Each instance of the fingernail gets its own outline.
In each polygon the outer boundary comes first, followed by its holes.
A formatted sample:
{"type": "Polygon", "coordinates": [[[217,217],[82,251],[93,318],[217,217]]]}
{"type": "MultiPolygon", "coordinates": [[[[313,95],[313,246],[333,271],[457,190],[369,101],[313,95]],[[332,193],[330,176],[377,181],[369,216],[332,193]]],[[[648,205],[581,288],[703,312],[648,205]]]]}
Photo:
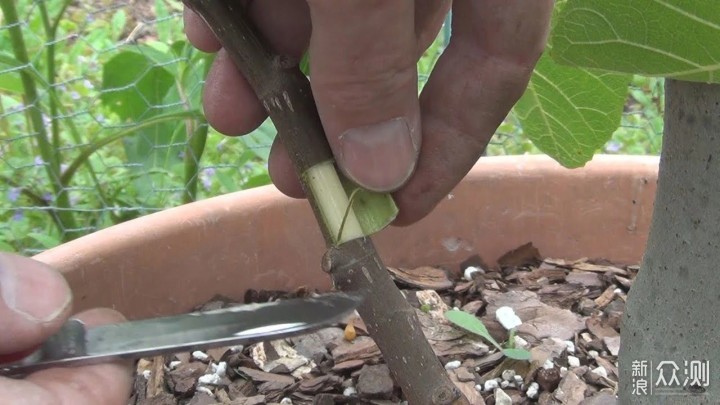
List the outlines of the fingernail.
{"type": "Polygon", "coordinates": [[[419,147],[419,142],[405,118],[401,117],[368,126],[350,129],[340,136],[341,151],[338,162],[347,176],[356,183],[370,190],[383,192],[392,191],[402,186],[412,174],[415,168],[419,147]]]}
{"type": "Polygon", "coordinates": [[[71,302],[71,293],[63,277],[58,273],[42,265],[33,265],[23,269],[16,262],[21,260],[6,257],[0,257],[0,296],[8,308],[30,321],[37,323],[42,323],[50,321],[56,318],[67,309],[71,302]]]}

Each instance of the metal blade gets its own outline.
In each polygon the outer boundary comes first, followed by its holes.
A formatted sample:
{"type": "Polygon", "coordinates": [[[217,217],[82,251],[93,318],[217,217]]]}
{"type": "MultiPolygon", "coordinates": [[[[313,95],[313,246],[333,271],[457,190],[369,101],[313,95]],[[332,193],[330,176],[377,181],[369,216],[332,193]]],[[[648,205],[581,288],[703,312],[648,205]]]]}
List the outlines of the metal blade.
{"type": "Polygon", "coordinates": [[[224,309],[99,326],[87,329],[83,323],[77,320],[70,320],[35,352],[21,361],[0,366],[0,375],[17,377],[50,367],[94,364],[115,359],[133,359],[187,351],[204,350],[209,348],[253,343],[307,333],[338,322],[351,313],[362,301],[360,296],[341,293],[333,293],[312,298],[283,300],[270,303],[242,305],[224,309]]]}

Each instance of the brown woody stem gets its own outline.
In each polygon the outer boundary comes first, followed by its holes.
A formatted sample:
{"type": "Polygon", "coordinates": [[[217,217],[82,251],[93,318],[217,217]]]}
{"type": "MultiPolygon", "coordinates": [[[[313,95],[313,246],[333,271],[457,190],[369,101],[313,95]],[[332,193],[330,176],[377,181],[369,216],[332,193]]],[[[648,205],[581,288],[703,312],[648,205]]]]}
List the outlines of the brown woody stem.
{"type": "MultiPolygon", "coordinates": [[[[297,61],[273,54],[247,18],[240,2],[229,0],[185,0],[185,4],[204,19],[256,93],[270,116],[302,182],[305,193],[317,219],[329,250],[323,259],[323,268],[331,274],[335,286],[342,291],[361,293],[367,298],[358,310],[396,380],[410,404],[468,404],[448,376],[424,335],[415,311],[396,287],[368,237],[359,237],[338,245],[334,243],[338,238],[328,226],[318,201],[322,196],[316,195],[308,180],[308,171],[321,164],[335,161],[325,136],[308,80],[299,70],[297,61]]],[[[341,211],[342,228],[346,228],[347,212],[341,211]]]]}

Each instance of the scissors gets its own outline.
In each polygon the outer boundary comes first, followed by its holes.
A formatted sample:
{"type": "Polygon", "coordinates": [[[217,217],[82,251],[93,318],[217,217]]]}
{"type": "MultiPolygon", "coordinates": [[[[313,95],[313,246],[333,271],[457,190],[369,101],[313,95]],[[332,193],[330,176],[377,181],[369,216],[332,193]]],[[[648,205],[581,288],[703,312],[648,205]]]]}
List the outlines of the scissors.
{"type": "Polygon", "coordinates": [[[133,359],[226,346],[243,345],[304,334],[340,322],[360,305],[362,296],[343,293],[330,293],[308,298],[281,300],[269,303],[240,305],[222,309],[113,324],[109,324],[88,328],[78,319],[70,319],[38,349],[23,359],[12,363],[0,364],[0,376],[18,378],[39,370],[53,367],[91,365],[117,359],[133,359]]]}

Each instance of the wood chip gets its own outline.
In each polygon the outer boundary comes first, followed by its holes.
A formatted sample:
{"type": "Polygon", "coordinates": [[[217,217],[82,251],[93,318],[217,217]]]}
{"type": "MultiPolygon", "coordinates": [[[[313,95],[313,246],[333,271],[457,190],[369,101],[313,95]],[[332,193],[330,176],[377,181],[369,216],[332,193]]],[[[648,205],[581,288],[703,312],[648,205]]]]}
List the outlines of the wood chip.
{"type": "Polygon", "coordinates": [[[616,337],[620,334],[613,328],[607,325],[606,322],[601,319],[597,316],[590,316],[586,321],[586,326],[591,333],[597,337],[601,339],[608,337],[616,337]]]}
{"type": "Polygon", "coordinates": [[[561,382],[554,394],[555,399],[559,400],[563,404],[579,404],[585,397],[585,390],[587,389],[587,385],[573,372],[568,372],[561,382]]]}
{"type": "Polygon", "coordinates": [[[613,266],[600,265],[584,262],[579,263],[574,263],[571,268],[582,271],[605,273],[609,272],[616,275],[627,276],[628,272],[624,269],[613,266]]]}
{"type": "Polygon", "coordinates": [[[614,290],[617,288],[613,285],[612,285],[605,289],[599,297],[594,300],[600,310],[606,306],[612,301],[615,296],[614,290]]]}
{"type": "Polygon", "coordinates": [[[289,376],[272,373],[265,372],[260,370],[253,369],[245,367],[240,367],[238,370],[240,373],[245,375],[250,378],[254,381],[259,382],[277,382],[286,383],[287,386],[295,382],[294,378],[289,376]]]}
{"type": "Polygon", "coordinates": [[[498,265],[501,267],[517,267],[536,264],[542,260],[541,256],[537,248],[530,242],[525,244],[502,255],[498,260],[498,265]]]}
{"type": "Polygon", "coordinates": [[[350,360],[364,360],[376,358],[380,356],[380,351],[373,339],[366,336],[359,336],[352,343],[344,341],[332,350],[332,356],[337,363],[341,363],[350,360]]]}
{"type": "Polygon", "coordinates": [[[410,287],[427,290],[445,290],[453,287],[453,282],[450,280],[446,271],[435,267],[424,266],[413,269],[387,267],[387,269],[395,280],[410,287]]]}

